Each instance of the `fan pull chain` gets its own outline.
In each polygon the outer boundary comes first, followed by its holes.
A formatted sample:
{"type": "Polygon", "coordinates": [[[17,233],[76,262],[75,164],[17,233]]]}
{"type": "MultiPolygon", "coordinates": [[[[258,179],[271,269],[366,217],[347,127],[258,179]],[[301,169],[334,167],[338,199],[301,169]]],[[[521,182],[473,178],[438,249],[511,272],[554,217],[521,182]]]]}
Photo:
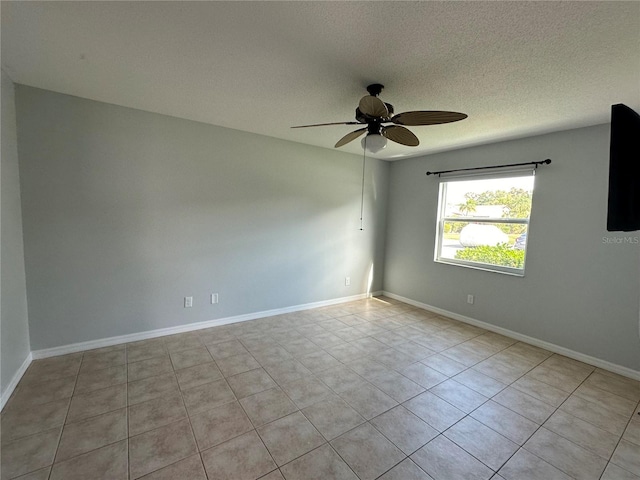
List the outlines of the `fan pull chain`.
{"type": "Polygon", "coordinates": [[[364,198],[365,176],[365,172],[366,150],[366,136],[365,139],[365,146],[363,149],[363,154],[362,175],[361,198],[360,224],[360,231],[363,231],[363,216],[364,198]]]}

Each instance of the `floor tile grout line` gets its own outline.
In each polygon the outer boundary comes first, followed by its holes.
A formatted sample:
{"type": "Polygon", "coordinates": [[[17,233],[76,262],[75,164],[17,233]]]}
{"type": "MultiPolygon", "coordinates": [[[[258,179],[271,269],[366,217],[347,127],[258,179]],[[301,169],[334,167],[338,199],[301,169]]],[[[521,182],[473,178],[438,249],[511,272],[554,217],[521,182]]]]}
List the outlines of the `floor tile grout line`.
{"type": "MultiPolygon", "coordinates": [[[[202,462],[199,451],[195,453],[171,463],[151,472],[146,473],[141,477],[136,477],[138,478],[142,478],[147,475],[149,475],[165,468],[167,468],[175,465],[191,457],[195,457],[196,455],[200,458],[200,462],[202,462]]],[[[203,471],[205,471],[205,475],[206,475],[206,471],[203,464],[203,471]]],[[[185,480],[189,480],[191,479],[187,479],[185,480]]],[[[136,479],[131,479],[134,480],[136,479]]]]}
{"type": "MultiPolygon", "coordinates": [[[[237,401],[244,414],[249,421],[253,428],[252,432],[253,431],[260,440],[265,449],[271,458],[274,464],[279,471],[279,467],[273,456],[267,447],[259,433],[258,434],[257,428],[250,416],[248,414],[245,408],[239,400],[237,401]]],[[[245,432],[245,433],[227,440],[219,444],[220,445],[249,432],[245,432]]],[[[217,445],[210,448],[216,448],[218,445],[217,445]]],[[[282,418],[284,417],[279,417],[282,418]]]]}
{"type": "MultiPolygon", "coordinates": [[[[574,478],[570,473],[551,463],[540,457],[536,454],[525,448],[525,444],[542,428],[549,430],[545,428],[544,425],[562,406],[589,377],[587,377],[576,387],[558,407],[555,407],[554,411],[547,418],[532,434],[527,440],[521,447],[530,454],[536,457],[545,462],[564,473],[570,477],[574,478]]],[[[563,438],[568,441],[572,444],[584,450],[601,458],[600,456],[581,446],[569,439],[564,436],[550,430],[553,433],[563,438]]],[[[608,464],[608,460],[603,471],[600,476],[604,473],[608,464]]]]}
{"type": "MultiPolygon", "coordinates": [[[[52,382],[63,380],[66,378],[75,377],[74,386],[75,389],[75,384],[79,375],[79,370],[74,374],[67,375],[51,379],[43,380],[31,383],[25,383],[25,380],[28,380],[28,374],[37,362],[42,362],[47,360],[46,358],[44,359],[36,359],[31,363],[3,408],[0,412],[0,414],[4,416],[11,408],[9,406],[13,399],[17,397],[18,392],[22,391],[24,388],[41,385],[52,382]]],[[[64,398],[36,404],[33,406],[44,405],[57,401],[63,400],[64,398]]],[[[68,355],[73,356],[80,356],[84,354],[84,352],[75,352],[68,355]]],[[[67,355],[65,355],[55,357],[49,357],[52,358],[59,358],[67,355]]]]}
{"type": "MultiPolygon", "coordinates": [[[[626,397],[624,397],[615,393],[608,391],[596,386],[591,385],[590,387],[607,394],[615,396],[628,401],[630,402],[634,402],[634,400],[632,400],[626,397]]],[[[580,385],[580,386],[584,383],[590,378],[592,374],[596,373],[594,370],[580,385]]],[[[637,403],[637,399],[635,402],[637,403]]]]}
{"type": "MultiPolygon", "coordinates": [[[[416,415],[416,416],[426,424],[438,432],[438,434],[422,445],[409,454],[405,453],[398,445],[375,425],[370,421],[378,417],[375,417],[365,423],[368,423],[399,450],[405,455],[405,458],[401,461],[382,474],[383,475],[405,460],[410,458],[410,457],[425,446],[432,441],[443,434],[443,432],[440,432],[432,426],[427,423],[427,422],[416,415]]],[[[383,415],[391,410],[387,410],[387,411],[377,416],[383,415]]],[[[415,415],[411,411],[407,409],[408,413],[415,415]]],[[[406,409],[402,404],[392,408],[400,406],[406,409]]],[[[420,466],[417,467],[424,471],[420,466]]]]}
{"type": "MultiPolygon", "coordinates": [[[[465,448],[460,445],[459,445],[453,440],[449,439],[450,438],[443,434],[445,434],[445,432],[466,418],[471,416],[471,413],[479,408],[480,408],[495,396],[495,394],[493,397],[489,397],[487,400],[470,412],[450,426],[447,429],[440,433],[440,435],[444,435],[445,437],[457,445],[461,448],[467,453],[475,458],[493,471],[494,471],[494,475],[498,473],[501,468],[516,454],[521,448],[524,449],[524,443],[526,443],[526,441],[521,445],[519,445],[515,452],[502,464],[498,470],[494,470],[489,466],[487,465],[478,458],[474,456],[471,452],[468,452],[465,448]]],[[[526,372],[517,379],[512,382],[505,387],[506,388],[507,388],[512,385],[527,374],[538,366],[546,360],[547,359],[544,359],[526,372]]],[[[539,424],[537,429],[528,437],[527,441],[541,428],[543,427],[544,423],[543,424],[539,424]]],[[[547,420],[555,413],[566,400],[567,399],[564,400],[562,404],[557,407],[555,407],[555,409],[553,413],[547,417],[547,420]]],[[[490,427],[485,425],[488,429],[489,428],[508,440],[511,441],[511,440],[506,437],[498,432],[494,430],[490,427]]],[[[518,412],[516,412],[503,405],[503,407],[504,407],[510,410],[519,415],[518,412]]],[[[446,402],[447,400],[438,396],[438,398],[440,398],[446,402]]],[[[446,403],[449,403],[456,408],[459,408],[449,402],[446,403]]],[[[563,437],[564,438],[572,443],[575,443],[570,440],[563,437]]],[[[538,456],[530,452],[527,449],[527,452],[531,453],[537,457],[538,456]]],[[[579,387],[579,386],[574,389],[574,393],[579,387]]],[[[520,392],[526,395],[529,395],[525,392],[520,392]]],[[[556,469],[557,468],[562,471],[562,470],[557,467],[553,465],[556,469]]],[[[586,381],[586,377],[585,379],[580,385],[586,381]]],[[[512,444],[513,443],[517,445],[517,443],[512,441],[512,444]]],[[[570,476],[568,473],[563,471],[563,472],[570,476]]],[[[566,397],[568,398],[573,392],[566,397]]],[[[480,422],[483,426],[485,424],[481,422],[480,422]]],[[[553,355],[550,355],[550,356],[546,358],[549,358],[553,355]]],[[[467,370],[471,368],[473,367],[469,367],[467,370]]],[[[432,439],[428,444],[429,443],[434,440],[432,439]]],[[[544,459],[540,459],[542,460],[546,462],[544,459]]],[[[471,418],[475,420],[473,417],[471,417],[471,418]]],[[[450,379],[452,378],[454,377],[450,377],[450,379]]],[[[553,407],[553,405],[549,406],[553,407]]],[[[575,444],[578,446],[580,445],[575,444]]],[[[583,448],[584,450],[584,447],[580,447],[583,448]]],[[[463,372],[458,372],[461,373],[463,372]]],[[[428,391],[431,389],[427,390],[428,391]]],[[[531,397],[534,398],[536,397],[531,397]]],[[[545,403],[547,402],[542,402],[545,403]]],[[[538,422],[533,422],[536,423],[538,422]]]]}
{"type": "MultiPolygon", "coordinates": [[[[561,410],[561,408],[567,401],[579,388],[581,386],[587,381],[589,377],[587,377],[570,393],[569,394],[565,400],[554,410],[554,414],[559,410],[561,410]]],[[[618,436],[618,435],[613,433],[598,426],[589,421],[576,416],[567,411],[563,410],[562,411],[562,412],[573,417],[585,422],[594,427],[602,430],[613,435],[618,436]]],[[[588,399],[581,397],[577,394],[578,397],[587,402],[591,404],[598,405],[588,399]]],[[[625,426],[625,429],[631,421],[635,412],[635,408],[633,413],[632,413],[630,417],[625,426]]],[[[624,433],[624,429],[623,432],[620,436],[620,440],[621,439],[624,433]]],[[[602,390],[604,392],[609,394],[613,393],[602,390]]],[[[640,402],[639,401],[636,407],[640,404],[640,402]]],[[[615,413],[610,410],[608,412],[615,413]]],[[[623,398],[625,397],[621,397],[619,398],[623,398]]],[[[574,443],[576,442],[571,442],[574,443]]]]}
{"type": "Polygon", "coordinates": [[[402,463],[408,460],[414,464],[419,470],[423,472],[427,475],[429,475],[424,469],[410,458],[415,452],[414,452],[410,455],[406,455],[405,453],[405,458],[400,461],[387,470],[381,474],[375,479],[379,479],[388,473],[402,463]]]}
{"type": "MultiPolygon", "coordinates": [[[[347,461],[340,453],[331,443],[332,442],[361,426],[365,424],[363,423],[343,433],[337,437],[332,440],[327,442],[332,449],[348,467],[354,474],[356,478],[360,478],[350,465],[349,465],[347,461]]],[[[365,423],[369,423],[369,421],[365,419],[365,423]]],[[[406,455],[405,458],[409,458],[406,455]]],[[[373,425],[371,425],[374,429],[373,425]]]]}
{"type": "MultiPolygon", "coordinates": [[[[305,419],[309,422],[314,429],[324,440],[322,444],[311,450],[314,450],[320,447],[329,443],[324,437],[317,429],[306,417],[299,409],[297,412],[294,412],[281,418],[267,424],[261,426],[260,428],[262,428],[283,418],[287,416],[292,415],[296,413],[301,413],[305,419]]],[[[278,469],[280,469],[280,467],[275,460],[269,449],[259,433],[256,427],[256,433],[271,456],[278,469]]],[[[285,464],[283,466],[294,461],[310,452],[310,451],[302,454],[296,457],[285,464]]]]}
{"type": "MultiPolygon", "coordinates": [[[[179,423],[185,420],[185,418],[180,418],[180,419],[173,421],[169,423],[135,435],[127,438],[128,448],[130,443],[129,439],[133,438],[138,437],[157,430],[179,423]]],[[[143,474],[142,477],[150,474],[169,466],[168,464],[164,466],[159,468],[143,474]]],[[[172,465],[189,457],[189,456],[180,459],[170,465],[172,465]]],[[[131,478],[130,469],[129,470],[129,479],[134,480],[136,479],[131,478]]],[[[195,442],[195,435],[194,437],[194,444],[195,442]]],[[[142,478],[140,477],[136,477],[136,478],[142,478]]],[[[193,436],[193,431],[192,434],[193,436]]]]}
{"type": "Polygon", "coordinates": [[[205,479],[208,480],[209,480],[209,474],[204,463],[201,452],[200,452],[198,448],[198,452],[197,454],[204,473],[205,475],[205,479]]]}
{"type": "MultiPolygon", "coordinates": [[[[319,432],[318,432],[316,427],[311,423],[309,419],[306,420],[309,421],[313,427],[325,441],[323,444],[315,448],[320,448],[320,446],[322,446],[326,444],[330,444],[330,441],[325,439],[323,435],[319,432]]],[[[289,415],[299,412],[306,418],[306,417],[302,411],[302,410],[298,408],[297,412],[290,413],[289,415]]],[[[262,427],[269,424],[281,419],[281,418],[285,418],[283,417],[278,418],[280,419],[276,419],[261,426],[262,427]]],[[[301,455],[295,459],[291,460],[292,461],[287,463],[290,463],[296,460],[296,459],[301,457],[311,452],[306,452],[305,454],[301,455]]],[[[326,350],[319,345],[317,346],[323,351],[327,353],[326,350]]],[[[315,378],[317,378],[315,374],[317,372],[311,372],[311,375],[315,378]]],[[[321,383],[323,383],[322,381],[318,379],[321,383]]],[[[280,386],[277,382],[275,383],[279,386],[280,386]]],[[[367,423],[367,422],[365,418],[365,423],[367,423]]],[[[361,424],[357,426],[361,426],[363,424],[361,424]]],[[[328,387],[331,391],[331,388],[327,386],[328,387]]],[[[286,396],[286,392],[284,392],[285,394],[286,396]]],[[[257,428],[256,426],[256,430],[257,432],[257,428]]],[[[274,458],[274,462],[275,464],[275,460],[274,458]]],[[[291,399],[292,401],[294,400],[292,399],[291,399]]],[[[355,427],[353,428],[358,428],[356,427],[355,427]]],[[[336,450],[334,449],[333,449],[334,451],[336,450]]],[[[278,344],[280,345],[279,342],[278,344]]],[[[264,369],[264,364],[263,367],[264,369]]],[[[286,414],[285,417],[287,416],[286,414]]],[[[260,437],[259,433],[258,434],[260,437]]],[[[266,449],[266,444],[265,447],[266,449]]],[[[325,370],[327,370],[326,368],[325,370]]],[[[322,401],[321,399],[320,401],[322,401]]],[[[316,403],[318,403],[317,401],[316,403]]],[[[347,433],[346,431],[345,433],[347,433]]],[[[332,446],[331,448],[333,448],[332,446]]],[[[268,372],[267,373],[268,375],[268,372]]],[[[275,379],[274,380],[275,382],[275,379]]],[[[294,403],[295,405],[295,402],[294,403]]],[[[297,408],[297,405],[296,406],[297,408]]],[[[267,449],[268,451],[268,448],[267,449]]]]}
{"type": "MultiPolygon", "coordinates": [[[[481,333],[459,343],[454,345],[454,346],[448,348],[452,348],[455,346],[460,345],[466,342],[481,336],[485,334],[483,333],[481,333]]],[[[394,368],[387,365],[383,365],[386,366],[384,367],[392,371],[402,374],[401,372],[398,372],[398,370],[394,368]]],[[[505,347],[501,350],[499,350],[487,358],[491,358],[490,357],[499,353],[509,348],[511,345],[505,347]]],[[[374,387],[379,389],[379,387],[371,382],[371,381],[365,378],[365,382],[366,381],[374,387]]],[[[454,325],[449,325],[449,326],[440,330],[445,330],[447,329],[454,328],[454,325]]],[[[473,365],[472,365],[470,366],[469,366],[464,370],[462,371],[465,371],[473,367],[473,365]]],[[[411,365],[419,362],[419,360],[417,360],[410,364],[411,365]]],[[[368,335],[370,336],[365,336],[365,338],[369,337],[373,337],[373,335],[368,335]]],[[[513,346],[514,345],[518,343],[523,343],[521,342],[514,342],[513,346]]],[[[451,379],[454,377],[452,376],[451,376],[447,379],[451,379]]],[[[404,378],[406,378],[410,381],[413,381],[407,377],[404,378]]],[[[444,381],[439,383],[442,383],[447,380],[442,380],[444,381]]],[[[398,402],[400,404],[405,402],[398,402]]],[[[449,349],[446,349],[442,351],[445,351],[449,349]]],[[[404,401],[407,401],[411,399],[408,399],[404,401]]],[[[463,372],[458,372],[458,374],[461,373],[463,372]]],[[[548,355],[550,356],[546,358],[548,358],[552,355],[548,355]]],[[[533,367],[534,369],[537,365],[533,367]]],[[[344,362],[340,362],[343,363],[344,366],[344,362]]],[[[427,391],[429,390],[431,389],[427,389],[427,391]]],[[[383,391],[383,393],[387,393],[385,392],[383,391]]],[[[540,361],[543,362],[544,360],[540,361]]],[[[419,395],[418,393],[416,396],[419,395]]],[[[410,397],[412,398],[416,397],[414,396],[415,397],[410,397]]],[[[433,388],[433,387],[434,386],[430,387],[433,388]]],[[[447,401],[444,399],[443,399],[443,400],[447,401]]],[[[416,323],[418,322],[413,322],[416,323]]],[[[349,343],[351,342],[346,342],[349,343]]]]}
{"type": "MultiPolygon", "coordinates": [[[[100,446],[91,449],[75,455],[71,457],[65,459],[58,462],[54,462],[51,466],[64,463],[75,459],[82,456],[96,451],[101,449],[105,447],[111,446],[124,441],[128,441],[128,437],[123,439],[115,440],[100,446]]],[[[44,466],[40,468],[45,468],[44,466]]],[[[53,467],[52,470],[53,473],[53,467]]]]}
{"type": "MultiPolygon", "coordinates": [[[[554,413],[551,413],[543,423],[538,425],[538,427],[527,439],[522,445],[520,445],[518,449],[510,458],[521,449],[523,449],[525,450],[532,455],[536,456],[536,457],[545,462],[548,463],[559,470],[568,475],[571,476],[569,473],[565,472],[561,469],[543,459],[539,457],[535,453],[531,452],[530,451],[525,449],[524,446],[541,428],[543,428],[545,423],[559,410],[560,410],[560,408],[579,387],[586,381],[588,377],[587,377],[570,393],[569,394],[561,404],[557,406],[553,412],[554,413]]],[[[570,442],[575,445],[591,453],[593,453],[583,447],[582,447],[571,440],[555,432],[552,432],[570,442]]],[[[502,406],[504,407],[519,415],[521,415],[519,413],[512,410],[510,408],[503,405],[502,406]]],[[[549,403],[542,401],[544,400],[537,399],[544,403],[553,407],[553,405],[547,404],[549,403]]],[[[531,396],[527,393],[519,390],[523,394],[531,396]]],[[[509,386],[514,385],[512,384],[518,381],[516,380],[510,384],[509,385],[509,386]]],[[[504,466],[508,461],[508,460],[500,467],[500,468],[504,467],[504,466]]],[[[485,426],[493,430],[490,426],[486,425],[485,426]]],[[[498,469],[497,471],[496,469],[496,474],[498,473],[500,469],[498,469]]],[[[521,378],[525,376],[526,374],[526,373],[520,377],[521,378]]],[[[481,420],[476,420],[478,421],[484,425],[485,424],[479,421],[481,420]]],[[[528,373],[534,369],[532,369],[527,372],[528,373]]],[[[531,398],[535,398],[537,397],[533,397],[531,398]]],[[[476,409],[474,411],[478,409],[476,407],[476,409]]],[[[471,415],[472,411],[469,415],[471,415]]],[[[544,360],[543,362],[540,363],[544,363],[544,360]]],[[[537,422],[533,422],[536,423],[537,425],[537,422]]],[[[551,357],[546,357],[549,358],[551,357]]],[[[495,432],[498,433],[500,432],[495,432]]],[[[606,465],[605,468],[606,470],[606,465]]]]}
{"type": "Polygon", "coordinates": [[[69,402],[67,406],[67,409],[63,423],[59,434],[55,452],[52,459],[51,468],[48,478],[52,477],[56,460],[60,446],[70,409],[77,385],[81,367],[84,357],[84,353],[83,351],[80,357],[80,361],[78,366],[78,370],[76,373],[76,377],[73,388],[71,397],[69,398],[69,402]]]}
{"type": "MultiPolygon", "coordinates": [[[[509,348],[510,347],[506,347],[496,352],[492,355],[470,366],[469,366],[464,370],[456,374],[451,376],[447,375],[447,379],[451,379],[463,372],[468,370],[472,368],[479,363],[489,358],[491,358],[491,356],[496,355],[501,352],[509,348]]],[[[446,351],[451,348],[453,348],[456,346],[461,345],[467,342],[483,335],[487,333],[486,330],[485,332],[469,338],[462,341],[445,349],[438,352],[436,353],[441,353],[446,351]]],[[[515,382],[529,373],[532,369],[536,368],[539,364],[544,362],[547,359],[544,359],[537,365],[533,367],[522,375],[517,379],[509,384],[508,385],[508,386],[512,386],[515,382]]],[[[74,391],[72,394],[72,398],[75,393],[75,391],[77,384],[78,378],[80,374],[80,371],[82,367],[80,366],[80,368],[76,374],[75,377],[74,387],[74,391]]],[[[574,391],[570,393],[569,394],[562,403],[557,407],[555,407],[554,413],[558,410],[559,410],[562,405],[575,391],[575,388],[574,391]]],[[[396,369],[400,367],[393,368],[388,365],[385,365],[385,368],[387,368],[391,371],[397,372],[401,375],[403,374],[396,369]]],[[[439,330],[440,331],[451,329],[455,327],[454,325],[449,325],[449,326],[439,330]]],[[[606,390],[600,389],[599,387],[593,387],[604,392],[611,394],[618,395],[608,391],[606,390]]],[[[589,378],[594,371],[593,369],[590,373],[590,375],[586,377],[580,385],[589,378]]],[[[366,381],[375,387],[380,388],[367,379],[364,380],[366,381]]],[[[375,337],[375,333],[371,335],[366,335],[362,338],[373,337],[375,337]]],[[[376,318],[367,320],[371,323],[375,323],[376,318]]],[[[394,329],[382,327],[387,331],[392,332],[393,330],[394,329]]],[[[336,358],[343,366],[347,363],[336,358]]],[[[66,416],[69,416],[68,415],[70,407],[70,403],[67,408],[67,411],[66,416]]],[[[493,397],[488,397],[487,401],[483,402],[483,406],[489,399],[492,399],[495,395],[491,396],[493,397]]],[[[527,345],[529,345],[523,342],[515,342],[513,345],[520,343],[527,345]]],[[[126,387],[128,390],[128,375],[127,377],[126,387]]],[[[411,364],[415,364],[419,361],[414,360],[411,364]]],[[[348,341],[347,341],[343,343],[345,344],[349,344],[352,342],[348,341]]],[[[315,376],[315,372],[313,372],[312,375],[314,378],[318,378],[315,376]]],[[[397,351],[393,346],[389,346],[390,350],[392,348],[397,351]]],[[[465,415],[465,417],[470,415],[473,411],[465,415]]],[[[66,417],[65,418],[65,422],[63,425],[63,430],[66,423],[66,417]]],[[[622,434],[619,439],[618,444],[619,444],[622,437],[622,434]]],[[[326,349],[322,348],[319,344],[320,348],[326,352],[326,349]]],[[[528,395],[528,393],[526,392],[520,392],[526,395],[528,395]]],[[[427,391],[434,387],[435,385],[427,389],[427,391]]],[[[554,355],[553,354],[546,357],[549,358],[554,355]]],[[[228,385],[228,383],[226,377],[224,377],[224,378],[228,385]]],[[[540,425],[536,431],[538,431],[542,425],[540,425]]],[[[59,438],[58,444],[58,448],[59,448],[60,440],[59,438]]],[[[321,322],[316,321],[315,324],[320,323],[322,322],[320,321],[321,322]]],[[[277,343],[282,346],[281,343],[276,341],[276,343],[277,343]]],[[[547,383],[549,386],[553,387],[553,385],[547,383]]],[[[627,423],[627,427],[628,425],[631,420],[630,419],[627,423]]],[[[175,365],[174,367],[174,375],[175,373],[175,365]]],[[[570,441],[572,440],[566,439],[572,443],[574,443],[570,441]]],[[[400,316],[401,313],[396,314],[400,316]]],[[[126,370],[128,374],[128,367],[126,370]]],[[[536,400],[541,400],[535,397],[534,397],[532,397],[538,399],[536,400]]],[[[265,366],[261,364],[263,368],[265,366]]],[[[542,383],[546,383],[546,382],[542,381],[542,383]]],[[[184,397],[183,399],[183,405],[184,403],[184,397]]],[[[56,451],[56,457],[57,455],[57,449],[56,451]]],[[[330,387],[328,388],[333,391],[330,387]]],[[[81,361],[81,365],[82,365],[82,359],[81,361]]],[[[408,380],[412,381],[410,378],[408,380]]],[[[322,381],[318,379],[321,383],[322,381]]],[[[127,422],[128,420],[128,415],[127,417],[127,422]]],[[[189,418],[188,416],[189,420],[190,422],[190,416],[189,418]]],[[[412,322],[415,323],[419,323],[417,322],[412,322]]],[[[104,367],[107,368],[111,368],[109,367],[104,367]]],[[[193,426],[190,423],[191,427],[193,426]]],[[[367,355],[365,356],[369,356],[371,355],[367,355]]],[[[128,366],[128,362],[126,365],[128,366]]],[[[348,366],[347,364],[347,368],[349,368],[348,366]]],[[[622,397],[620,398],[624,398],[626,397],[622,397]]],[[[446,399],[442,400],[446,401],[446,399]]],[[[543,401],[543,403],[547,403],[545,402],[543,401]]],[[[587,421],[587,423],[591,423],[589,422],[587,421]]],[[[170,360],[172,361],[171,357],[170,360]]],[[[331,331],[328,332],[331,333],[331,331]]],[[[280,386],[279,383],[278,386],[280,386]]],[[[300,409],[297,410],[300,411],[300,409]]],[[[338,317],[333,317],[336,318],[338,317]]],[[[87,352],[82,352],[85,353],[87,352]]],[[[404,377],[407,378],[409,377],[404,377]]],[[[469,388],[471,387],[466,387],[469,388]]],[[[577,386],[576,389],[578,388],[577,386]]],[[[338,392],[333,392],[336,393],[338,392]]],[[[391,407],[394,408],[396,407],[391,407]]],[[[479,408],[481,407],[476,407],[479,408]]],[[[624,430],[623,433],[624,435],[624,430]]]]}
{"type": "Polygon", "coordinates": [[[509,410],[513,413],[539,426],[532,434],[527,437],[525,441],[521,444],[507,437],[503,434],[493,428],[489,425],[487,425],[480,420],[472,416],[472,413],[481,408],[488,402],[485,402],[484,404],[475,409],[467,415],[476,421],[507,439],[519,446],[519,449],[523,447],[524,443],[529,440],[542,425],[538,424],[518,413],[500,404],[497,404],[504,408],[509,410]]]}
{"type": "MultiPolygon", "coordinates": [[[[512,454],[501,464],[499,468],[495,470],[480,459],[467,450],[452,439],[445,435],[445,432],[466,418],[470,416],[470,414],[465,417],[457,422],[439,435],[443,436],[450,441],[491,470],[493,473],[492,477],[496,475],[512,457],[516,455],[519,450],[523,448],[523,446],[517,444],[517,443],[507,439],[518,446],[514,453],[512,454]]],[[[477,421],[486,427],[491,428],[489,427],[476,420],[477,421]]],[[[505,438],[506,438],[498,432],[497,433],[505,438]]]]}
{"type": "MultiPolygon", "coordinates": [[[[414,361],[414,363],[415,363],[415,362],[414,361]]],[[[375,386],[375,385],[374,384],[374,386],[375,386]]],[[[396,445],[396,447],[397,447],[397,446],[396,445]]]]}
{"type": "MultiPolygon", "coordinates": [[[[204,461],[202,457],[202,454],[199,443],[194,430],[192,421],[184,399],[184,394],[182,389],[177,381],[177,372],[174,365],[173,361],[170,357],[174,371],[173,373],[176,377],[176,381],[178,384],[178,389],[180,396],[182,400],[183,407],[185,410],[186,416],[190,426],[191,434],[193,437],[194,443],[196,447],[196,453],[199,459],[206,477],[208,480],[209,476],[207,470],[204,464],[204,461]]],[[[237,398],[226,381],[226,380],[214,358],[210,351],[207,349],[212,359],[212,361],[216,367],[221,373],[222,377],[229,388],[231,390],[234,397],[235,401],[239,402],[237,398]]],[[[166,466],[165,466],[161,468],[166,468],[166,466]]],[[[198,413],[203,413],[202,411],[198,413]]],[[[182,459],[178,461],[185,460],[182,459]]],[[[214,382],[209,382],[212,383],[214,382]]],[[[187,458],[189,457],[184,457],[187,458]]]]}
{"type": "MultiPolygon", "coordinates": [[[[496,474],[499,470],[495,470],[473,454],[465,449],[462,445],[460,445],[452,439],[445,435],[445,431],[446,432],[453,427],[461,422],[468,417],[470,417],[472,412],[476,410],[485,404],[490,400],[484,402],[470,413],[466,413],[463,417],[456,421],[451,425],[441,432],[435,437],[425,444],[426,445],[442,435],[448,440],[452,442],[466,453],[494,472],[492,476],[496,474]]],[[[498,432],[495,432],[513,443],[515,443],[498,432]]],[[[510,459],[515,453],[515,452],[508,458],[510,459]]],[[[476,420],[483,425],[481,421],[476,420]]],[[[500,468],[504,465],[505,461],[500,468]]],[[[473,417],[471,419],[475,420],[473,417]]],[[[515,451],[519,450],[519,448],[515,451]]],[[[436,427],[431,426],[434,428],[436,427]]],[[[422,420],[425,421],[427,420],[422,420]]],[[[486,427],[489,428],[491,427],[486,427]]]]}
{"type": "Polygon", "coordinates": [[[126,407],[125,412],[126,412],[127,430],[127,479],[131,480],[131,467],[130,448],[130,444],[129,440],[130,436],[130,426],[129,403],[129,398],[128,394],[129,388],[129,370],[128,353],[128,349],[125,343],[125,360],[126,364],[125,369],[126,382],[125,387],[125,403],[126,407]]]}
{"type": "MultiPolygon", "coordinates": [[[[620,468],[626,471],[628,471],[627,469],[611,461],[615,453],[615,452],[623,439],[626,430],[631,422],[633,421],[634,415],[636,415],[636,412],[640,406],[640,400],[636,405],[630,418],[622,431],[622,433],[611,453],[608,460],[604,470],[599,478],[602,478],[602,476],[608,467],[609,463],[613,463],[620,468]]],[[[635,475],[634,471],[629,473],[631,473],[635,475]]]]}

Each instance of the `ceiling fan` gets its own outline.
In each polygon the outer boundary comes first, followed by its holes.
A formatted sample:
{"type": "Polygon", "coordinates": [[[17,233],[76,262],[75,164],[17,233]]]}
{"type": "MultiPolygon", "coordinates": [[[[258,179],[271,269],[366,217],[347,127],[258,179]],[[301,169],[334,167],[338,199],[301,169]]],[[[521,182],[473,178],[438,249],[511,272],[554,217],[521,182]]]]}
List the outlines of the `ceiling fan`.
{"type": "Polygon", "coordinates": [[[395,114],[393,105],[382,101],[378,96],[384,87],[380,84],[372,84],[367,87],[368,95],[362,97],[356,110],[355,121],[347,122],[338,122],[296,126],[291,128],[302,128],[332,125],[366,125],[364,127],[349,133],[343,137],[335,144],[335,148],[339,148],[361,136],[364,132],[368,133],[362,141],[363,148],[375,153],[385,148],[388,139],[400,144],[414,147],[419,145],[419,139],[408,129],[403,126],[410,126],[431,125],[455,122],[465,119],[467,115],[463,113],[444,111],[411,111],[395,114]]]}

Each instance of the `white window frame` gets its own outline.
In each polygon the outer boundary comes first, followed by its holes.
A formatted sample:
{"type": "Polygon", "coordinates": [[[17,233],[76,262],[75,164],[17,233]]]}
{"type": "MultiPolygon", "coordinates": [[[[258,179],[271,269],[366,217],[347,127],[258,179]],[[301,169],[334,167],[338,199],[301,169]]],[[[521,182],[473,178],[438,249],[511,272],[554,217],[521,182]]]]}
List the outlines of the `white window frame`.
{"type": "MultiPolygon", "coordinates": [[[[530,176],[534,177],[535,184],[535,169],[528,168],[524,170],[509,171],[501,174],[475,175],[453,175],[449,177],[442,175],[439,185],[438,209],[434,260],[435,262],[486,271],[522,277],[525,273],[529,239],[531,211],[527,219],[520,218],[486,217],[479,218],[467,217],[446,217],[444,213],[446,208],[446,192],[447,184],[458,181],[468,181],[486,179],[512,178],[530,176]],[[527,225],[527,241],[524,249],[525,255],[523,269],[457,259],[453,259],[441,256],[442,242],[444,234],[444,225],[446,221],[463,222],[475,221],[482,223],[522,224],[527,225]]],[[[533,195],[532,197],[532,210],[533,208],[533,195]]]]}

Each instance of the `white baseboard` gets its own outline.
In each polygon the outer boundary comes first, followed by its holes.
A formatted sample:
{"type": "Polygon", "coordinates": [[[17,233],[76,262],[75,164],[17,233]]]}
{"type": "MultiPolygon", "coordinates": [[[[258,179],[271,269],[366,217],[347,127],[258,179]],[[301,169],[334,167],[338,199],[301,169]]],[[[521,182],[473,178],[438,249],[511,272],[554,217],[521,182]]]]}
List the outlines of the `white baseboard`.
{"type": "Polygon", "coordinates": [[[130,334],[82,342],[45,349],[30,352],[33,359],[40,359],[88,350],[154,338],[162,336],[198,330],[218,326],[247,321],[277,315],[339,304],[363,299],[382,294],[382,292],[372,292],[334,299],[263,311],[206,321],[130,334]]]}
{"type": "Polygon", "coordinates": [[[627,367],[622,366],[548,342],[479,320],[452,312],[388,292],[383,291],[382,294],[388,297],[438,314],[500,334],[565,356],[618,374],[630,378],[640,381],[640,372],[627,367]]]}
{"type": "Polygon", "coordinates": [[[33,359],[32,353],[29,353],[22,364],[16,372],[10,382],[2,393],[0,400],[0,410],[2,410],[14,391],[33,359]]]}

